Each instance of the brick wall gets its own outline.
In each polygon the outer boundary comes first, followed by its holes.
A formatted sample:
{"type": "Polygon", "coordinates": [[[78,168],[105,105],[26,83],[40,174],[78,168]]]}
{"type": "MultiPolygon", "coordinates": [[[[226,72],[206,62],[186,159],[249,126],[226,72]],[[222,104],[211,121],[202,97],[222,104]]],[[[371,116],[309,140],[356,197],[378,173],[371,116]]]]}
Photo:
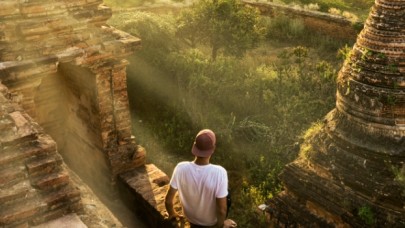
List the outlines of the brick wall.
{"type": "Polygon", "coordinates": [[[300,19],[307,28],[314,31],[322,33],[334,38],[339,39],[350,40],[354,41],[356,38],[360,30],[359,29],[363,25],[360,23],[356,23],[354,24],[343,16],[334,15],[321,12],[317,11],[312,11],[294,8],[287,6],[269,2],[264,3],[260,2],[247,1],[245,0],[244,3],[251,6],[256,8],[260,11],[262,15],[273,17],[277,17],[279,15],[285,15],[289,17],[294,18],[300,19]]]}

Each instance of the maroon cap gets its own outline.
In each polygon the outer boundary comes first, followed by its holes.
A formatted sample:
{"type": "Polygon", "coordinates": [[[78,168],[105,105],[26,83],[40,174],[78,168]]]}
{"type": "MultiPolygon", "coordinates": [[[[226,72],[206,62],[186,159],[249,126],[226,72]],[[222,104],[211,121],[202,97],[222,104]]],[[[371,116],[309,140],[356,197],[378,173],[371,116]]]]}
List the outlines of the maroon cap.
{"type": "Polygon", "coordinates": [[[212,155],[215,149],[216,138],[214,133],[212,130],[208,129],[204,129],[199,132],[196,137],[192,148],[192,152],[195,156],[202,157],[208,157],[212,155]]]}

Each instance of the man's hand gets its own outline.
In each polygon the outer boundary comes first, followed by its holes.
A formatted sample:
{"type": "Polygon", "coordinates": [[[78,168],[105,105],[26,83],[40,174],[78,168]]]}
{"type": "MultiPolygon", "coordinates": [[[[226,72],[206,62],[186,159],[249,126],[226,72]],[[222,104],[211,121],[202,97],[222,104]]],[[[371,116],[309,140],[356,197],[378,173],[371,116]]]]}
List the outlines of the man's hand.
{"type": "Polygon", "coordinates": [[[230,228],[237,227],[237,223],[234,221],[230,219],[226,219],[224,222],[224,224],[223,228],[230,228]]]}
{"type": "Polygon", "coordinates": [[[184,216],[180,214],[179,214],[176,212],[175,212],[171,214],[167,214],[168,220],[175,220],[180,219],[180,220],[184,218],[184,216]]]}

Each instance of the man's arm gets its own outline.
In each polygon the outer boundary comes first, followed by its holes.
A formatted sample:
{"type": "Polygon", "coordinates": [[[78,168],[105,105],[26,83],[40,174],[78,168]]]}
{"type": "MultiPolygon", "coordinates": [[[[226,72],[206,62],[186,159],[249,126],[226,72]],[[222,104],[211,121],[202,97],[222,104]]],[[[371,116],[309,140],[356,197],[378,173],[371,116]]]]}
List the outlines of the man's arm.
{"type": "Polygon", "coordinates": [[[173,204],[174,198],[177,191],[178,190],[170,186],[169,189],[166,194],[165,200],[165,204],[166,210],[169,216],[169,219],[173,218],[178,216],[179,215],[175,212],[173,204]]]}
{"type": "Polygon", "coordinates": [[[216,207],[217,221],[217,226],[218,228],[222,228],[224,226],[224,222],[226,217],[227,207],[227,201],[226,197],[222,198],[216,198],[216,203],[217,209],[216,207]]]}

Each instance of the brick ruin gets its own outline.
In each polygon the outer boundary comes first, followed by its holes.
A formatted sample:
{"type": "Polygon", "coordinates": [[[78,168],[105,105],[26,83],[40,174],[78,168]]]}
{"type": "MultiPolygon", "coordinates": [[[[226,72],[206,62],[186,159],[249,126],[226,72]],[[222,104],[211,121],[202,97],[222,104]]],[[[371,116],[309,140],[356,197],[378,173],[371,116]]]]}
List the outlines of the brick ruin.
{"type": "Polygon", "coordinates": [[[405,175],[405,25],[405,0],[377,0],[353,48],[339,74],[338,81],[336,108],[326,116],[322,125],[316,127],[309,132],[301,146],[300,157],[293,162],[287,165],[280,176],[284,185],[284,191],[269,202],[267,210],[275,226],[290,227],[405,227],[405,186],[399,175],[405,175]]]}
{"type": "MultiPolygon", "coordinates": [[[[105,24],[113,12],[99,0],[44,1],[40,0],[17,1],[5,0],[0,3],[0,227],[30,227],[72,212],[82,213],[81,192],[72,181],[67,166],[78,173],[83,180],[93,188],[117,189],[147,222],[150,227],[166,227],[172,225],[165,220],[163,198],[168,186],[168,176],[153,165],[145,163],[145,151],[131,134],[131,124],[126,87],[126,57],[141,46],[140,40],[105,24]]],[[[339,75],[336,109],[328,115],[323,126],[308,137],[302,148],[302,156],[294,162],[288,165],[282,175],[286,190],[270,202],[268,209],[275,224],[307,226],[364,226],[364,221],[357,214],[363,208],[373,211],[373,226],[404,224],[404,196],[392,168],[400,169],[404,164],[405,133],[404,54],[404,0],[390,1],[377,0],[364,29],[359,36],[351,56],[346,62],[339,75]]],[[[181,210],[177,203],[176,210],[181,210]]]]}
{"type": "Polygon", "coordinates": [[[282,4],[274,3],[271,1],[265,2],[261,1],[261,2],[249,0],[242,0],[243,3],[252,7],[254,7],[263,15],[271,17],[286,16],[290,18],[299,20],[308,29],[315,32],[326,35],[335,39],[344,40],[354,42],[361,28],[363,28],[363,24],[359,21],[352,21],[343,16],[339,15],[335,15],[318,11],[313,10],[309,10],[297,8],[282,4]]]}
{"type": "Polygon", "coordinates": [[[72,212],[83,213],[79,190],[71,180],[67,166],[75,172],[93,189],[105,189],[115,195],[119,186],[129,193],[128,197],[137,201],[132,201],[141,211],[145,207],[152,208],[150,219],[153,223],[164,222],[161,196],[167,189],[168,176],[152,165],[145,165],[145,150],[137,144],[131,133],[131,119],[128,104],[126,81],[126,67],[129,63],[124,59],[139,48],[141,44],[139,39],[107,25],[106,21],[113,15],[111,9],[103,5],[102,0],[36,1],[17,1],[7,0],[0,3],[0,227],[30,227],[72,212]]]}

